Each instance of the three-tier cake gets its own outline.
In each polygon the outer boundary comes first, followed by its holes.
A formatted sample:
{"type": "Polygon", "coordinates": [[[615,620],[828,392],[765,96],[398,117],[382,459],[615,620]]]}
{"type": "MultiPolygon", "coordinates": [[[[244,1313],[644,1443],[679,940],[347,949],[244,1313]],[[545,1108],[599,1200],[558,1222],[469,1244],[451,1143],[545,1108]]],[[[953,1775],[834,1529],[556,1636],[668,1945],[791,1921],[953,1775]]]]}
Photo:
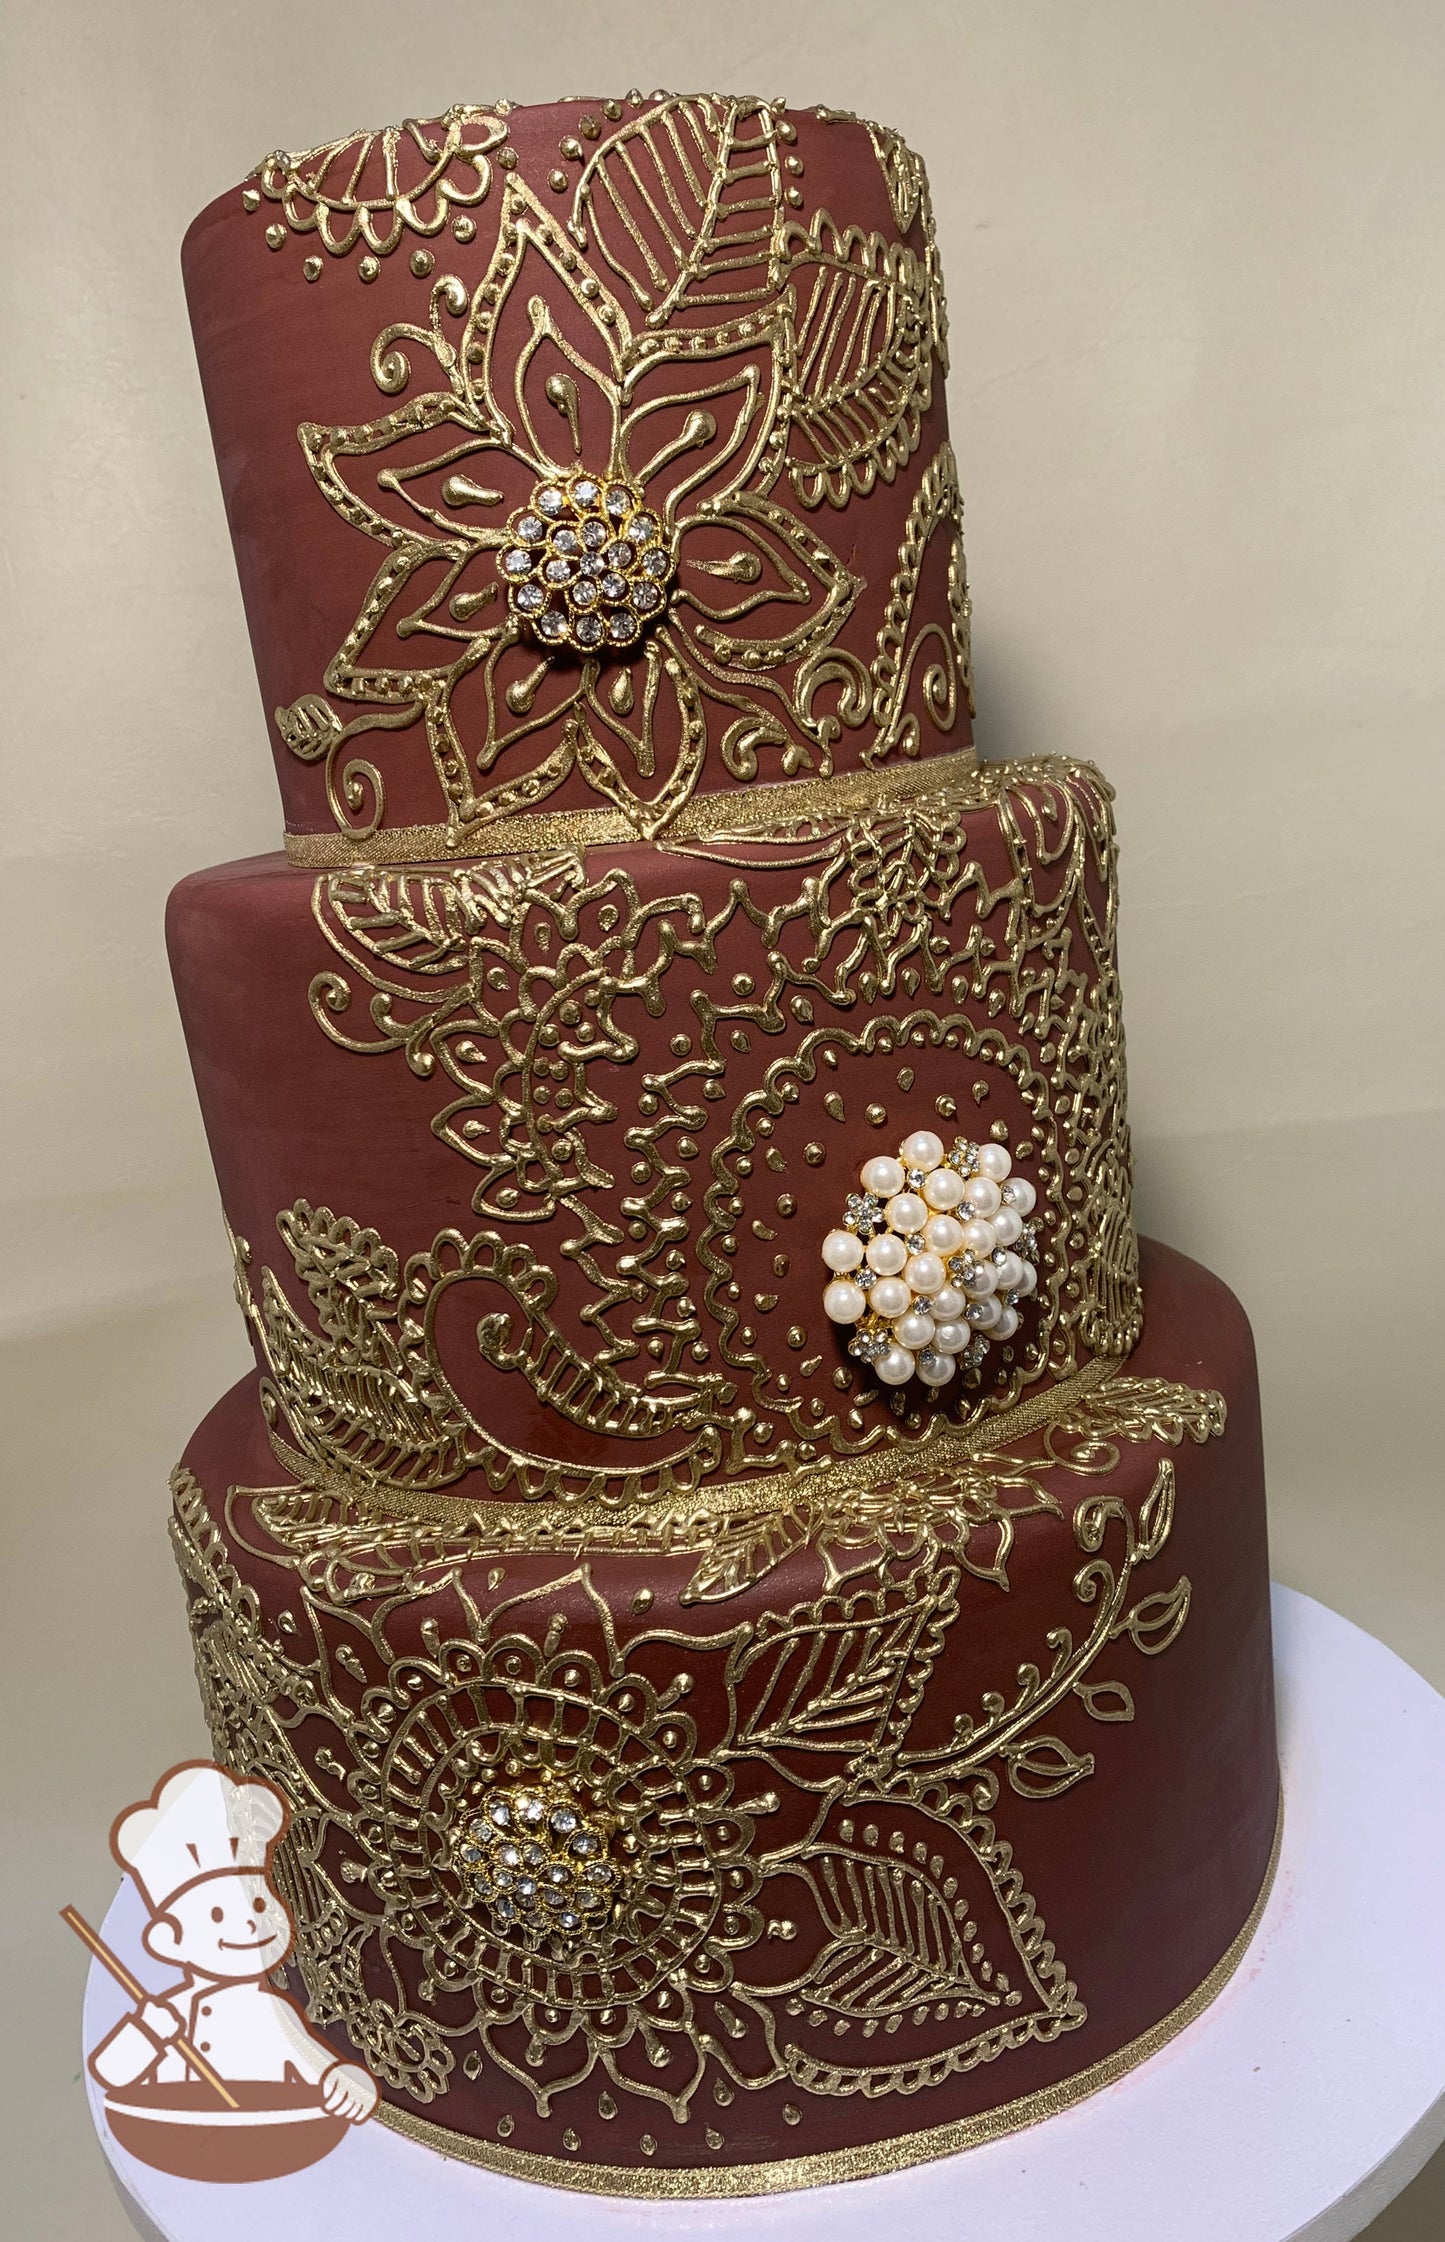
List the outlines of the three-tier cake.
{"type": "Polygon", "coordinates": [[[668,2196],[755,2192],[886,2170],[1026,2124],[1119,2075],[1201,2009],[1237,1962],[1267,1887],[1278,1832],[1263,1488],[1252,1341],[1238,1304],[1197,1265],[1136,1239],[1131,1210],[1110,789],[1085,763],[975,759],[957,471],[946,433],[944,298],[924,167],[894,133],[855,118],[750,99],[631,94],[519,109],[499,102],[269,160],[190,228],[183,259],[199,358],[286,815],[285,853],[194,875],[171,898],[171,957],[257,1366],[199,1428],[175,1478],[175,1534],[217,1756],[278,1786],[293,1814],[275,1869],[297,1922],[297,1987],[322,2031],[377,2075],[389,2123],[500,2170],[589,2190],[668,2196]]]}

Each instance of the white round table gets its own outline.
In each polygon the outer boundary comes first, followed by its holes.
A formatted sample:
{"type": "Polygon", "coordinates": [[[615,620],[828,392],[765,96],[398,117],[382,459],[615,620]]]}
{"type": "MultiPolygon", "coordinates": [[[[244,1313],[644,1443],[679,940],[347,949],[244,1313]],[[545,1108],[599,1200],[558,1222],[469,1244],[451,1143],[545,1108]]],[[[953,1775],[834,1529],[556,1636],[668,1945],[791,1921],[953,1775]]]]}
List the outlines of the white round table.
{"type": "MultiPolygon", "coordinates": [[[[1167,2047],[1116,2084],[1075,2108],[1012,2137],[890,2176],[782,2196],[678,2204],[579,2196],[501,2177],[427,2151],[374,2122],[357,2129],[323,2162],[288,2179],[234,2186],[173,2180],[133,2160],[110,2136],[99,2091],[88,2079],[93,2120],[131,2222],[156,2242],[397,2242],[420,2232],[431,2242],[567,2242],[585,2231],[611,2242],[778,2237],[780,2242],[935,2242],[938,2236],[1010,2242],[1231,2242],[1348,2242],[1410,2181],[1445,2137],[1445,1951],[1438,1918],[1445,1881],[1445,1700],[1381,1644],[1306,1596],[1274,1591],[1285,1820],[1281,1865],[1269,1905],[1246,1959],[1221,1997],[1167,2047]]],[[[162,1978],[138,1944],[143,1915],[128,1880],[107,1917],[104,1936],[146,1984],[162,1978]]],[[[91,2049],[124,2009],[125,1997],[94,1964],[84,2004],[84,2046],[91,2049]]]]}

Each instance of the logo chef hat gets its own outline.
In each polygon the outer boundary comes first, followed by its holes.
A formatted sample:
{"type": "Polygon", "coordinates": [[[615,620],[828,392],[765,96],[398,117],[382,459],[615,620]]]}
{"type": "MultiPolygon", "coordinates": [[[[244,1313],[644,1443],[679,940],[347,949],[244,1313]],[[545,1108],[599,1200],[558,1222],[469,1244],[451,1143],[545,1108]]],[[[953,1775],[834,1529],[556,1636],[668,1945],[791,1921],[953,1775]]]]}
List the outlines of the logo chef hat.
{"type": "Polygon", "coordinates": [[[175,1769],[164,1780],[150,1801],[127,1809],[112,1830],[112,1850],[133,1876],[153,1912],[161,1912],[186,1887],[212,1875],[242,1871],[264,1872],[272,1844],[284,1826],[286,1810],[277,1792],[262,1781],[238,1782],[218,1766],[204,1762],[175,1769]]]}

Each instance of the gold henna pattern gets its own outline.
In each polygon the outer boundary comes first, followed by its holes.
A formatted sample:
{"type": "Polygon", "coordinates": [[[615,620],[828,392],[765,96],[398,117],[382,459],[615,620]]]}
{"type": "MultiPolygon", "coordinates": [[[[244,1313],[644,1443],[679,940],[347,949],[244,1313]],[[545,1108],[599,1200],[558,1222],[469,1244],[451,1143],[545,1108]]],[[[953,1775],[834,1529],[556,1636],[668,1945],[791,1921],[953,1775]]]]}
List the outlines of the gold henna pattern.
{"type": "MultiPolygon", "coordinates": [[[[362,277],[374,277],[375,259],[392,255],[409,235],[423,241],[436,238],[462,213],[463,229],[472,223],[465,214],[485,200],[491,186],[494,156],[507,137],[500,108],[456,106],[434,123],[414,120],[378,131],[359,131],[301,153],[273,152],[257,169],[258,188],[245,189],[246,207],[259,210],[262,198],[279,207],[287,230],[302,237],[313,236],[329,256],[344,260],[360,241],[370,256],[371,270],[362,277]]],[[[271,245],[284,246],[284,233],[271,245]]]]}
{"type": "Polygon", "coordinates": [[[827,211],[818,211],[809,228],[792,223],[784,231],[784,248],[797,298],[794,350],[796,373],[792,399],[788,475],[798,499],[811,509],[825,501],[840,511],[853,495],[866,496],[879,478],[890,483],[918,448],[921,421],[932,401],[934,346],[928,270],[907,245],[852,227],[840,229],[827,211]]]}
{"type": "MultiPolygon", "coordinates": [[[[729,870],[714,903],[684,885],[649,894],[627,862],[599,868],[570,851],[431,872],[355,868],[317,878],[312,909],[336,961],[312,981],[312,1012],[325,1033],[349,1052],[401,1055],[417,1079],[439,1085],[431,1130],[474,1170],[478,1237],[448,1232],[409,1265],[407,1318],[424,1355],[432,1345],[432,1297],[458,1283],[501,1285],[507,1296],[477,1353],[502,1374],[524,1370],[546,1406],[597,1438],[595,1457],[570,1471],[501,1440],[477,1382],[453,1359],[420,1363],[414,1382],[468,1417],[461,1447],[379,1471],[402,1484],[440,1484],[482,1460],[541,1500],[595,1486],[628,1503],[718,1472],[774,1476],[950,1433],[1132,1345],[1140,1327],[1114,951],[1114,860],[1107,790],[1087,766],[1046,763],[979,768],[951,792],[824,824],[717,835],[685,855],[729,870]],[[918,1071],[1014,1105],[1044,1240],[1037,1299],[1016,1342],[961,1394],[962,1415],[926,1417],[874,1394],[860,1369],[839,1403],[833,1334],[819,1324],[792,1241],[798,1184],[813,1153],[889,1075],[918,1071]],[[662,1064],[636,1065],[648,1022],[664,1013],[679,973],[690,997],[662,1064]],[[746,1291],[735,1274],[740,1235],[773,1245],[773,1289],[746,1291]]],[[[342,1441],[334,1459],[386,1449],[385,1409],[373,1433],[342,1441]]],[[[267,1342],[277,1363],[306,1352],[281,1317],[267,1342]]],[[[293,1425],[315,1413],[273,1372],[293,1425]]]]}
{"type": "Polygon", "coordinates": [[[930,641],[935,642],[935,657],[925,668],[922,686],[923,707],[935,729],[946,734],[953,729],[960,697],[972,715],[971,612],[961,534],[962,506],[952,448],[945,445],[924,475],[909,514],[890,599],[871,670],[875,737],[866,750],[867,761],[878,761],[897,749],[911,758],[919,755],[922,737],[919,719],[908,706],[914,670],[930,641]],[[944,526],[952,528],[946,593],[950,630],[931,622],[909,636],[923,562],[931,539],[944,526]]]}
{"type": "MultiPolygon", "coordinates": [[[[1208,1438],[1223,1425],[1220,1398],[1151,1382],[1097,1392],[1052,1453],[979,1459],[970,1481],[878,1489],[875,1504],[814,1515],[788,1597],[730,1620],[728,1604],[754,1572],[720,1584],[708,1549],[688,1593],[705,1625],[663,1623],[610,1569],[645,1543],[594,1526],[585,1547],[387,1523],[370,1498],[309,1488],[229,1495],[223,1531],[194,1478],[176,1473],[174,1543],[188,1590],[206,1711],[219,1756],[278,1785],[294,1810],[282,1866],[313,2015],[343,2025],[379,2076],[423,2108],[443,2098],[457,2075],[495,2074],[547,2121],[583,2128],[593,2159],[607,2153],[592,2116],[662,2107],[682,2126],[744,2094],[785,2087],[806,2096],[909,2095],[1085,2021],[1085,2003],[1055,1951],[998,1821],[1004,1798],[1055,1799],[1094,1772],[1086,1732],[1135,1718],[1134,1688],[1104,1653],[1158,1655],[1188,1619],[1188,1579],[1150,1592],[1138,1576],[1163,1556],[1173,1527],[1173,1466],[1164,1458],[1139,1513],[1103,1491],[1067,1499],[1068,1474],[1107,1483],[1124,1438],[1208,1438]],[[479,1813],[531,1794],[572,1804],[578,1826],[607,1832],[617,1866],[605,1919],[549,1935],[472,1891],[460,1847],[479,1813]],[[1005,1587],[1012,1531],[1028,1521],[1057,1540],[1060,1592],[1087,1615],[1082,1632],[1054,1626],[1040,1655],[944,1730],[919,1718],[959,1613],[962,1576],[1005,1587]],[[241,1550],[293,1574],[300,1607],[268,1618],[234,1567],[241,1550]]],[[[652,1581],[685,1550],[653,1537],[652,1581]]]]}
{"type": "Polygon", "coordinates": [[[272,1447],[298,1486],[242,1491],[267,1539],[317,1592],[334,1603],[391,1590],[418,1595],[469,1560],[540,1552],[579,1557],[596,1551],[698,1559],[679,1597],[682,1603],[724,1603],[773,1572],[791,1553],[818,1550],[830,1580],[837,1577],[841,1551],[871,1547],[885,1535],[934,1536],[945,1527],[962,1570],[1005,1588],[1017,1527],[1034,1513],[1058,1509],[1040,1474],[1057,1468],[1104,1475],[1118,1468],[1124,1442],[1201,1443],[1224,1433],[1224,1403],[1218,1394],[1117,1373],[1056,1398],[1041,1426],[1019,1425],[1026,1410],[1012,1413],[1008,1449],[964,1444],[923,1468],[832,1470],[782,1489],[750,1483],[706,1489],[681,1501],[646,1504],[628,1515],[565,1503],[469,1499],[464,1491],[431,1496],[333,1473],[323,1457],[296,1452],[273,1428],[272,1447]],[[1031,1457],[1022,1444],[1037,1437],[1037,1453],[1031,1457]]]}
{"type": "Polygon", "coordinates": [[[946,359],[946,315],[924,170],[896,135],[867,124],[898,238],[804,218],[783,104],[657,94],[581,124],[561,223],[519,176],[501,104],[268,162],[258,190],[367,280],[407,235],[469,242],[498,168],[495,242],[477,286],[413,253],[427,311],[376,336],[370,371],[390,400],[424,367],[432,387],[365,422],[298,432],[317,489],[383,556],[318,691],[276,712],[288,748],[323,767],[337,843],[377,854],[316,879],[312,912],[332,956],[309,989],[313,1019],[338,1048],[405,1064],[431,1097],[431,1133],[473,1171],[476,1227],[394,1242],[358,1218],[300,1198],[276,1218],[290,1265],[265,1266],[235,1237],[236,1291],[262,1360],[261,1401],[288,1484],[208,1494],[178,1471],[173,1530],[217,1756],[278,1785],[293,1809],[280,1869],[311,2004],[415,2110],[482,2076],[581,2163],[656,2153],[659,2116],[723,2149],[720,2113],[751,2096],[908,2098],[1088,2020],[1005,1831],[1010,1815],[1091,1781],[1102,1731],[1135,1720],[1141,1679],[1189,1621],[1192,1582],[1166,1563],[1177,1490],[1167,1455],[1137,1507],[1109,1490],[1125,1443],[1202,1443],[1224,1431],[1222,1397],[1120,1372],[1141,1325],[1125,1113],[1110,793],[1088,765],[1047,762],[916,775],[972,702],[957,467],[946,443],[920,468],[880,623],[820,526],[911,467],[946,359]],[[949,1406],[874,1391],[819,1327],[799,1216],[812,1170],[888,1115],[899,1111],[973,1118],[1027,1168],[1038,1194],[1039,1286],[1017,1340],[949,1406]],[[384,770],[352,741],[423,727],[447,818],[399,837],[460,856],[523,823],[577,773],[623,824],[616,860],[570,836],[493,861],[388,871],[384,770]],[[965,1607],[1008,1587],[1022,1543],[1055,1577],[1057,1619],[1011,1673],[940,1685],[965,1607]],[[583,534],[613,498],[635,535],[607,593],[581,592],[583,534]],[[710,756],[744,787],[772,768],[797,792],[693,823],[710,756]],[[494,1835],[543,1816],[555,1922],[494,1835]],[[845,731],[864,766],[906,758],[869,803],[828,794],[845,731]]]}
{"type": "MultiPolygon", "coordinates": [[[[869,756],[917,748],[918,720],[900,706],[925,641],[940,638],[923,702],[934,728],[951,734],[967,695],[966,597],[956,538],[956,478],[946,446],[928,470],[898,563],[910,610],[928,536],[946,527],[948,629],[887,650],[891,695],[839,636],[865,586],[811,523],[769,495],[782,476],[804,509],[841,508],[897,475],[916,452],[942,354],[943,318],[931,213],[918,160],[870,127],[902,236],[915,230],[923,246],[839,226],[825,210],[799,222],[779,150],[795,133],[778,107],[749,100],[662,96],[603,136],[582,164],[565,224],[555,221],[517,169],[501,114],[456,110],[438,125],[359,136],[263,167],[260,190],[339,257],[361,238],[388,255],[406,230],[439,235],[453,203],[488,195],[494,160],[503,167],[495,244],[479,284],[412,258],[429,287],[425,321],[393,320],[375,338],[370,371],[385,397],[399,397],[423,365],[439,384],[360,424],[303,423],[299,442],[319,490],[342,519],[385,551],[321,685],[275,712],[283,742],[300,760],[324,762],[327,801],[339,832],[358,845],[386,833],[383,767],[349,748],[361,734],[423,726],[446,808],[446,849],[462,854],[495,823],[531,813],[576,772],[645,839],[664,834],[694,796],[709,754],[735,779],[752,780],[768,755],[784,778],[829,774],[843,732],[882,726],[869,756]],[[640,565],[630,544],[584,553],[569,515],[563,552],[542,543],[546,512],[581,487],[615,496],[658,543],[640,565]]],[[[601,497],[581,525],[606,526],[601,497]]]]}
{"type": "Polygon", "coordinates": [[[705,324],[739,305],[761,302],[777,293],[783,276],[777,233],[783,198],[778,122],[774,106],[746,97],[666,95],[608,137],[587,160],[577,180],[568,231],[580,249],[595,248],[646,329],[657,331],[678,315],[705,324]]]}
{"type": "Polygon", "coordinates": [[[601,1357],[586,1361],[548,1315],[557,1280],[524,1243],[444,1231],[426,1255],[413,1256],[403,1267],[374,1230],[299,1201],[277,1224],[318,1317],[316,1332],[294,1311],[270,1268],[262,1271],[261,1301],[254,1300],[247,1276],[250,1246],[234,1237],[237,1295],[267,1368],[263,1396],[273,1416],[283,1414],[302,1452],[325,1472],[368,1485],[427,1490],[482,1469],[491,1488],[525,1498],[564,1493],[573,1501],[623,1502],[692,1486],[720,1461],[723,1446],[716,1419],[719,1380],[657,1373],[652,1392],[628,1384],[601,1357]],[[578,1464],[521,1447],[479,1423],[447,1378],[436,1330],[437,1310],[453,1285],[476,1285],[484,1303],[501,1293],[505,1304],[481,1315],[475,1332],[478,1360],[521,1378],[550,1412],[602,1439],[662,1444],[646,1465],[578,1464]]]}

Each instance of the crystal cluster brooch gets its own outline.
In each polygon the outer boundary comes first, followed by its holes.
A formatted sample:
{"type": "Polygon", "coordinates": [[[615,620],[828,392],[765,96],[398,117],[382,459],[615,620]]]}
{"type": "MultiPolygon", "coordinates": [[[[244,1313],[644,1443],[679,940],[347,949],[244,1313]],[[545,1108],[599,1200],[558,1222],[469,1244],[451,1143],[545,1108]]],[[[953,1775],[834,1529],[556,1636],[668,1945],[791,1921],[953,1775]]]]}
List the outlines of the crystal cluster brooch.
{"type": "Polygon", "coordinates": [[[472,1897],[488,1908],[500,1930],[524,1937],[561,1937],[564,1942],[600,1929],[612,1917],[618,1900],[619,1870],[610,1857],[612,1829],[582,1808],[569,1786],[545,1772],[534,1779],[496,1790],[460,1833],[454,1863],[472,1897]]]}
{"type": "Polygon", "coordinates": [[[1002,1146],[957,1140],[947,1153],[939,1136],[923,1129],[908,1136],[893,1157],[872,1157],[861,1167],[860,1189],[847,1199],[842,1225],[829,1231],[820,1250],[829,1275],[822,1302],[830,1321],[854,1328],[848,1351],[887,1384],[899,1387],[915,1375],[931,1388],[945,1386],[961,1363],[977,1370],[992,1343],[1005,1343],[1018,1329],[1020,1303],[1036,1290],[1037,1239],[1029,1221],[1037,1196],[1027,1179],[1012,1176],[1010,1155],[1002,1146]]]}
{"type": "Polygon", "coordinates": [[[662,613],[673,586],[675,560],[664,526],[629,483],[576,474],[565,483],[539,484],[529,504],[511,517],[499,563],[513,613],[541,645],[594,655],[627,650],[662,613]]]}

